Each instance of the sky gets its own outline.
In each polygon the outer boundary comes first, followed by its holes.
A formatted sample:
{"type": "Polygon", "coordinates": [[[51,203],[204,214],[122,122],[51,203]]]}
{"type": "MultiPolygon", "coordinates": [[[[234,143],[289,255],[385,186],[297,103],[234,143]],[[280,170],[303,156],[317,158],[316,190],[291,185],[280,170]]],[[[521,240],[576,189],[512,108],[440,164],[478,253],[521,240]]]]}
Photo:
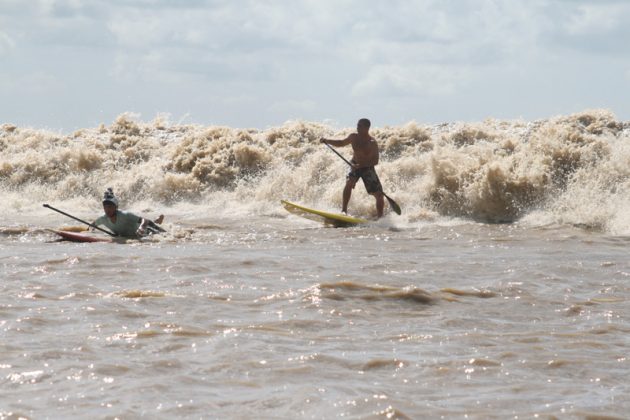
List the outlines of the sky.
{"type": "Polygon", "coordinates": [[[125,111],[146,122],[161,116],[178,123],[266,129],[293,120],[321,122],[341,127],[352,127],[358,118],[369,117],[374,126],[401,125],[412,121],[429,124],[458,121],[481,121],[487,118],[535,120],[600,108],[611,110],[621,120],[630,120],[630,0],[160,0],[0,0],[0,122],[65,132],[111,123],[125,111]]]}

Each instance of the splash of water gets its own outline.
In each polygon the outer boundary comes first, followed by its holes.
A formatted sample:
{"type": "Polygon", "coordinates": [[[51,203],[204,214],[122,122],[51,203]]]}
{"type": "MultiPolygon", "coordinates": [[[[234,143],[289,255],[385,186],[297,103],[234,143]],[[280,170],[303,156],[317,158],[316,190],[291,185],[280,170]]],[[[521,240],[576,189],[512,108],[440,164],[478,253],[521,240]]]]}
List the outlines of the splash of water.
{"type": "MultiPolygon", "coordinates": [[[[296,121],[264,130],[173,124],[160,118],[148,123],[138,121],[128,114],[122,114],[109,126],[81,129],[68,136],[4,123],[0,128],[0,188],[5,196],[3,212],[26,211],[46,201],[87,209],[98,209],[103,188],[112,186],[125,206],[203,206],[213,211],[259,212],[276,205],[281,198],[321,208],[340,209],[346,165],[318,142],[320,137],[344,138],[351,130],[337,131],[321,123],[296,121]]],[[[630,216],[626,216],[630,197],[630,123],[617,121],[612,113],[601,109],[531,122],[488,120],[477,123],[450,123],[430,126],[411,122],[403,126],[373,128],[371,133],[378,140],[382,155],[377,169],[386,192],[402,205],[405,219],[411,223],[453,217],[485,222],[567,223],[619,233],[630,232],[630,216]]],[[[351,202],[351,213],[370,217],[375,211],[372,199],[358,186],[351,202]]],[[[338,150],[349,157],[352,151],[348,148],[338,150]]]]}

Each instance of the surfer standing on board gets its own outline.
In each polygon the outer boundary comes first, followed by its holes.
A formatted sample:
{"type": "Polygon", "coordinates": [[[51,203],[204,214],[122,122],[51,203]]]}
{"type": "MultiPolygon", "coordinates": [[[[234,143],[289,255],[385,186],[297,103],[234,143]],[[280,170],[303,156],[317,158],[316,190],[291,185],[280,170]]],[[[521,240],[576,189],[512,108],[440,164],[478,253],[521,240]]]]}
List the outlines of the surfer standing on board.
{"type": "Polygon", "coordinates": [[[143,236],[149,233],[153,234],[165,231],[162,228],[156,225],[162,223],[164,216],[160,215],[155,222],[138,216],[132,213],[118,210],[118,200],[113,191],[112,188],[108,188],[104,194],[102,203],[105,214],[94,221],[93,225],[104,225],[116,235],[126,237],[134,237],[143,236]]]}
{"type": "Polygon", "coordinates": [[[379,179],[374,167],[379,163],[379,149],[376,140],[370,136],[369,131],[371,123],[368,119],[362,118],[357,122],[357,133],[353,133],[342,140],[334,140],[323,138],[320,139],[321,142],[337,147],[342,147],[351,144],[353,149],[353,156],[351,161],[352,167],[347,176],[347,180],[343,193],[343,200],[342,211],[347,214],[347,208],[352,191],[360,177],[362,179],[367,192],[375,197],[377,214],[379,218],[383,216],[384,200],[384,196],[382,187],[379,179]]]}

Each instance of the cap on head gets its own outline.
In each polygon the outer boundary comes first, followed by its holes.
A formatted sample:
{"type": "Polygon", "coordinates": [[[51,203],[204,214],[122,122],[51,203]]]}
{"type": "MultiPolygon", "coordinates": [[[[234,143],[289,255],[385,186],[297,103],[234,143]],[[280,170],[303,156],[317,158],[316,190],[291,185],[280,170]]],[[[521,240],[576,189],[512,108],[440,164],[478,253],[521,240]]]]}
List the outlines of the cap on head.
{"type": "Polygon", "coordinates": [[[103,204],[110,203],[118,207],[118,200],[116,196],[115,196],[112,188],[107,188],[103,196],[103,200],[102,202],[103,204]]]}

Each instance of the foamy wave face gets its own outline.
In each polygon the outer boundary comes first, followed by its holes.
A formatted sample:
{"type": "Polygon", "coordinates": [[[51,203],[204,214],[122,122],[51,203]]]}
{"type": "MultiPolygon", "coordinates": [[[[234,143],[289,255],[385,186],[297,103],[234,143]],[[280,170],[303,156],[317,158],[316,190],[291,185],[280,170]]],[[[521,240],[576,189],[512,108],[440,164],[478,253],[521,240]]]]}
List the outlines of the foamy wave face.
{"type": "MultiPolygon", "coordinates": [[[[233,211],[236,205],[251,211],[288,199],[323,208],[339,209],[347,165],[318,142],[320,137],[344,138],[351,130],[335,131],[326,125],[306,122],[293,122],[266,130],[248,130],[212,126],[172,125],[161,119],[148,123],[139,122],[124,113],[111,126],[80,130],[67,136],[5,124],[0,127],[0,180],[2,189],[9,198],[22,204],[9,203],[9,208],[23,207],[28,202],[56,201],[89,202],[98,208],[102,191],[111,185],[127,208],[141,201],[167,206],[182,203],[202,203],[212,208],[233,211]]],[[[428,220],[441,217],[455,217],[487,222],[512,222],[525,216],[534,224],[533,214],[558,223],[580,224],[617,232],[630,232],[630,223],[624,211],[630,199],[628,194],[629,124],[620,122],[608,111],[589,111],[579,114],[534,122],[489,120],[475,124],[458,123],[424,126],[413,123],[398,127],[373,128],[371,133],[379,142],[382,155],[378,170],[386,193],[400,203],[407,221],[428,220]]],[[[374,201],[358,183],[349,208],[353,214],[368,216],[375,214],[374,201]]],[[[338,150],[347,157],[351,156],[350,147],[338,150]]]]}
{"type": "Polygon", "coordinates": [[[430,190],[431,199],[443,213],[472,217],[479,220],[499,222],[515,220],[534,208],[547,205],[557,197],[567,191],[567,186],[580,171],[596,172],[609,169],[602,166],[610,159],[612,146],[622,132],[622,124],[614,122],[611,115],[603,112],[597,112],[592,114],[575,116],[531,123],[510,123],[491,121],[471,126],[454,127],[443,135],[433,154],[432,160],[433,184],[430,190]]]}

